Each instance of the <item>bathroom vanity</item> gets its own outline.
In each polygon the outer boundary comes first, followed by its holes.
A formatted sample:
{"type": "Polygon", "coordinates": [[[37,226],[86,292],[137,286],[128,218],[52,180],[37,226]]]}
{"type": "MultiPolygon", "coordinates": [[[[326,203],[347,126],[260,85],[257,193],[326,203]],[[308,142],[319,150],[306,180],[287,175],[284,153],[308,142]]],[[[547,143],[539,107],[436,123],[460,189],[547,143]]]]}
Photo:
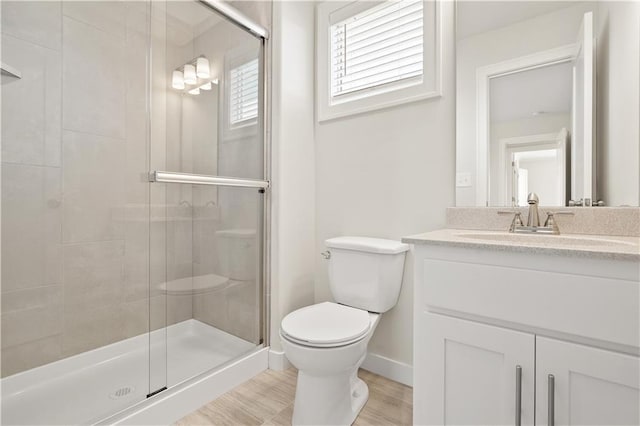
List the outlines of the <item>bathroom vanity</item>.
{"type": "Polygon", "coordinates": [[[622,237],[594,235],[516,235],[494,230],[446,229],[405,238],[403,242],[414,244],[414,424],[514,424],[518,425],[611,424],[640,424],[640,252],[637,235],[622,237]]]}

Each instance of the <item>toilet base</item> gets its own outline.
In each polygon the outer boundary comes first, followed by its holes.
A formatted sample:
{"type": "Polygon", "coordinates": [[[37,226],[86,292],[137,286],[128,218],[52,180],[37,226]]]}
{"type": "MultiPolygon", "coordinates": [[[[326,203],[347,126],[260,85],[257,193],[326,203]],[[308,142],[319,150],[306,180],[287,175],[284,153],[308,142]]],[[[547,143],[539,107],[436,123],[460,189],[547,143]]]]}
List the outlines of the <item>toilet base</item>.
{"type": "Polygon", "coordinates": [[[369,394],[368,387],[364,381],[358,377],[357,368],[352,371],[346,371],[340,374],[329,376],[313,376],[299,370],[292,422],[293,425],[349,425],[353,423],[367,401],[369,394]]]}
{"type": "Polygon", "coordinates": [[[377,326],[381,314],[370,313],[370,327],[368,333],[362,339],[347,345],[327,348],[301,345],[290,341],[280,333],[282,346],[288,359],[298,370],[298,376],[292,421],[294,425],[349,425],[353,423],[368,399],[369,391],[366,383],[357,376],[358,369],[364,362],[367,352],[367,345],[377,326]]]}

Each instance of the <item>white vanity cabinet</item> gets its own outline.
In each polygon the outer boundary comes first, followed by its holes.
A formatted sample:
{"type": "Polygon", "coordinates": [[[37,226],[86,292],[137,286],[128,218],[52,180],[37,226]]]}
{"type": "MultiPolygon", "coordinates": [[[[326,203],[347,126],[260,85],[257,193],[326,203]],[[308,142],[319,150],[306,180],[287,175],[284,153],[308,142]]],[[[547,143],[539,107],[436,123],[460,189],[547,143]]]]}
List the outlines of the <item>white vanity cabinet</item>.
{"type": "Polygon", "coordinates": [[[640,424],[640,290],[638,261],[612,257],[548,255],[542,250],[532,253],[425,244],[414,243],[415,287],[414,324],[414,424],[548,425],[550,415],[557,425],[589,425],[640,424]],[[550,394],[554,404],[549,411],[550,394]]]}
{"type": "Polygon", "coordinates": [[[414,420],[414,424],[453,425],[473,424],[488,425],[514,424],[517,397],[522,403],[522,425],[533,425],[534,413],[534,365],[535,337],[531,334],[435,314],[427,313],[423,319],[424,323],[419,329],[422,334],[420,344],[429,349],[414,359],[414,420]]]}
{"type": "Polygon", "coordinates": [[[634,356],[554,339],[537,337],[536,343],[536,423],[540,425],[549,425],[549,398],[554,398],[554,416],[556,425],[640,425],[640,400],[639,383],[640,371],[638,357],[634,356]],[[550,385],[550,374],[553,378],[550,385]]]}

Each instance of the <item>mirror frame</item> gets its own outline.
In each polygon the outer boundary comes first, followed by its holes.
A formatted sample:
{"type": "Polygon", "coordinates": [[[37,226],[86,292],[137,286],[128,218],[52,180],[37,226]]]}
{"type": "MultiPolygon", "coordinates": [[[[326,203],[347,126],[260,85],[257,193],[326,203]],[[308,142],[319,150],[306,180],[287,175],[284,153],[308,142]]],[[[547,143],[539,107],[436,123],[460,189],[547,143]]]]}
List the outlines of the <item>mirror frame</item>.
{"type": "MultiPolygon", "coordinates": [[[[593,85],[588,92],[589,108],[584,108],[584,113],[591,125],[583,124],[585,133],[590,136],[585,141],[584,163],[592,166],[583,168],[583,190],[579,194],[576,188],[577,177],[574,171],[575,157],[573,146],[573,136],[576,128],[575,113],[572,119],[570,154],[571,170],[569,196],[572,200],[589,202],[589,206],[597,199],[596,188],[596,121],[595,107],[596,103],[595,70],[595,45],[593,12],[586,12],[575,43],[570,44],[478,68],[476,72],[476,147],[475,193],[475,207],[490,206],[489,193],[490,184],[488,148],[489,134],[489,79],[514,73],[574,60],[580,53],[584,54],[586,62],[591,66],[585,67],[586,76],[593,85]]],[[[457,64],[458,53],[457,49],[458,39],[458,4],[461,0],[455,0],[455,36],[454,45],[457,64]]],[[[576,109],[576,85],[574,68],[573,97],[573,108],[576,109]]],[[[456,77],[456,93],[458,83],[456,77]]],[[[458,117],[456,112],[456,127],[458,117]]],[[[456,135],[456,146],[458,140],[456,135]]]]}

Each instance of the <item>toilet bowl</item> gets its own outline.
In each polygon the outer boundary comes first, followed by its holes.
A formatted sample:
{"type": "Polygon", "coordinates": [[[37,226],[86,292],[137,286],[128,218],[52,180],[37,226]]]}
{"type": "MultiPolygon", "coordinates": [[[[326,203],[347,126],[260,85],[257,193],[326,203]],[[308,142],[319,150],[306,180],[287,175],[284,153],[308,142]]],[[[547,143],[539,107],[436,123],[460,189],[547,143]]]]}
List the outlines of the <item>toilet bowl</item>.
{"type": "Polygon", "coordinates": [[[357,372],[366,357],[367,347],[381,315],[329,302],[315,304],[293,312],[284,319],[280,331],[281,342],[288,359],[298,370],[298,378],[292,423],[296,425],[347,425],[352,423],[368,399],[368,389],[366,384],[357,377],[357,372]],[[352,315],[352,323],[347,322],[350,312],[345,310],[360,311],[361,315],[352,315]],[[331,319],[332,325],[322,322],[331,319]],[[347,327],[340,327],[340,322],[347,327]],[[317,321],[314,327],[314,317],[317,321]]]}
{"type": "Polygon", "coordinates": [[[362,237],[340,237],[326,240],[325,244],[330,251],[324,255],[329,259],[329,278],[331,291],[337,303],[324,302],[302,308],[288,314],[282,321],[280,329],[280,338],[286,357],[298,370],[298,377],[292,422],[295,425],[349,425],[353,422],[368,399],[368,386],[356,375],[366,356],[368,344],[378,324],[381,314],[396,305],[399,294],[403,275],[405,254],[410,246],[395,241],[362,237]]]}

